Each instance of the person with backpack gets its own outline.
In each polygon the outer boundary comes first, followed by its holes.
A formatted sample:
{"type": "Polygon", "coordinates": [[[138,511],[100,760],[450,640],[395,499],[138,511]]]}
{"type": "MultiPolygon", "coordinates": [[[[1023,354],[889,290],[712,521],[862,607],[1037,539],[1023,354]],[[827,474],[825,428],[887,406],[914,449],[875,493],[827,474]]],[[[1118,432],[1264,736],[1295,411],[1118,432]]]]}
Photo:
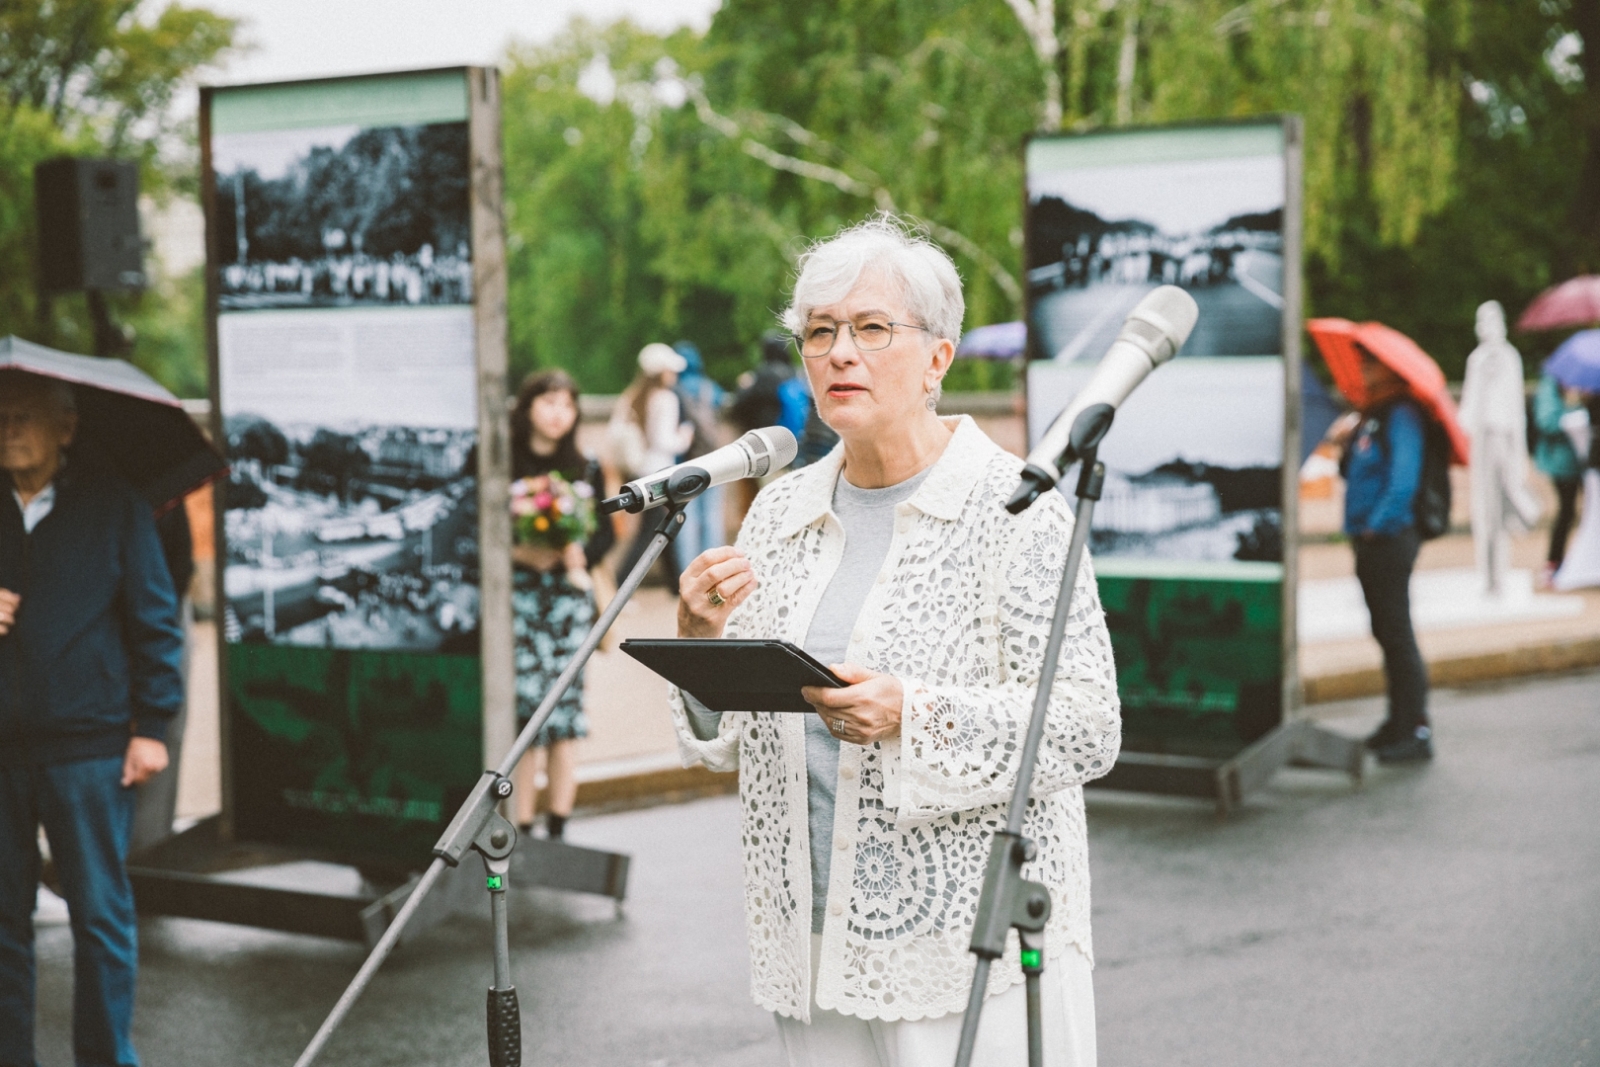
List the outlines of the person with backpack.
{"type": "MultiPolygon", "coordinates": [[[[703,359],[697,345],[690,341],[680,339],[671,346],[684,360],[685,368],[679,376],[675,387],[683,416],[694,428],[689,448],[676,461],[685,462],[706,455],[725,443],[718,423],[726,392],[705,372],[703,359]]],[[[723,487],[715,484],[693,499],[685,511],[685,521],[673,546],[680,560],[690,560],[709,549],[727,544],[723,487]]]]}
{"type": "MultiPolygon", "coordinates": [[[[796,427],[788,424],[793,421],[795,377],[792,339],[779,331],[769,331],[761,338],[760,363],[753,369],[742,373],[737,380],[737,391],[728,409],[728,418],[740,434],[775,425],[786,425],[799,437],[804,427],[803,421],[796,427]],[[788,423],[785,420],[785,394],[789,397],[788,423]]],[[[756,479],[743,479],[730,485],[733,502],[732,519],[735,526],[740,525],[762,483],[756,479]]]]}
{"type": "Polygon", "coordinates": [[[1346,481],[1344,528],[1354,550],[1356,572],[1370,616],[1372,633],[1382,649],[1388,696],[1388,717],[1365,742],[1381,763],[1419,762],[1432,759],[1432,728],[1427,712],[1428,677],[1414,631],[1410,610],[1409,584],[1423,537],[1439,535],[1448,524],[1449,499],[1446,479],[1441,522],[1436,474],[1430,478],[1428,468],[1448,472],[1448,444],[1439,457],[1442,434],[1432,429],[1403,379],[1385,364],[1363,351],[1361,365],[1367,399],[1362,408],[1336,425],[1334,434],[1346,447],[1341,465],[1346,481]]]}
{"type": "Polygon", "coordinates": [[[1557,496],[1557,511],[1551,526],[1546,561],[1538,580],[1539,588],[1551,589],[1554,576],[1564,562],[1569,538],[1577,516],[1584,466],[1562,424],[1563,417],[1581,407],[1573,397],[1568,397],[1557,379],[1547,373],[1541,375],[1532,404],[1532,417],[1529,422],[1533,440],[1533,456],[1536,467],[1551,480],[1557,496]]]}

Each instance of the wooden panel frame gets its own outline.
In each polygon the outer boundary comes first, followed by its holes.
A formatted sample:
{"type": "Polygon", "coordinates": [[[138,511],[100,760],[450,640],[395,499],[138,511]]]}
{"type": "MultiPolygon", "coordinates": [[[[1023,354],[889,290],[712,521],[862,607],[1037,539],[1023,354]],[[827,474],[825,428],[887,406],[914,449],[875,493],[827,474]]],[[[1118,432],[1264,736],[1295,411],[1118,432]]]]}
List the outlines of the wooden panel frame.
{"type": "MultiPolygon", "coordinates": [[[[484,765],[493,764],[515,738],[514,682],[508,489],[510,469],[507,399],[508,344],[500,80],[497,68],[467,66],[435,68],[231,86],[201,86],[198,122],[201,166],[200,197],[206,232],[205,321],[212,440],[224,442],[219,365],[220,256],[217,247],[217,193],[212,150],[212,107],[216,94],[240,89],[322,85],[431,74],[459,73],[468,85],[470,216],[474,284],[473,315],[476,368],[480,582],[479,625],[483,704],[481,739],[484,765]]],[[[220,838],[235,840],[232,733],[228,696],[228,646],[219,624],[216,635],[221,785],[220,838]]],[[[215,604],[225,605],[225,530],[226,484],[219,482],[214,493],[215,604]]]]}

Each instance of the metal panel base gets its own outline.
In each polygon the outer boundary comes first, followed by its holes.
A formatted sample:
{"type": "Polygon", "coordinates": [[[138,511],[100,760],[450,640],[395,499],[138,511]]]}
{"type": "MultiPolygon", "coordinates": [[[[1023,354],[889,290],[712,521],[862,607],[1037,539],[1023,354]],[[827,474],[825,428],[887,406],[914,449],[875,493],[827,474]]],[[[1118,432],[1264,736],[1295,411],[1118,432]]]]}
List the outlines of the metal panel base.
{"type": "MultiPolygon", "coordinates": [[[[419,876],[412,874],[398,885],[377,871],[362,879],[358,891],[325,892],[250,881],[244,871],[307,860],[338,863],[337,857],[223,840],[217,818],[211,818],[129,858],[129,872],[139,914],[201,919],[375,944],[416,886],[419,876]],[[388,889],[374,885],[367,877],[390,884],[388,889]]],[[[621,904],[625,896],[630,862],[629,856],[552,841],[522,837],[514,854],[510,884],[521,887],[537,886],[609,896],[621,904]]],[[[472,862],[446,872],[407,928],[402,943],[454,914],[482,912],[484,896],[482,865],[472,862]]]]}
{"type": "Polygon", "coordinates": [[[1221,815],[1241,806],[1247,796],[1262,787],[1281,768],[1287,765],[1345,771],[1358,786],[1365,778],[1366,751],[1362,742],[1324,729],[1305,719],[1285,722],[1225,761],[1200,757],[1123,751],[1109,774],[1087,784],[1093,787],[1213,799],[1221,815]]]}

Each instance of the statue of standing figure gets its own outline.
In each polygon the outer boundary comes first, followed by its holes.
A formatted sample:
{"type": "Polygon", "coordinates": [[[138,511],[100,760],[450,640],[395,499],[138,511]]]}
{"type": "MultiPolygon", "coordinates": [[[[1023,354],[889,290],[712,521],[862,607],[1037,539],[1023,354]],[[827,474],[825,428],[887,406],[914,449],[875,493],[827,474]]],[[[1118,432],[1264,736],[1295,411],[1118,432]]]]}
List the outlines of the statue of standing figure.
{"type": "Polygon", "coordinates": [[[1542,508],[1527,486],[1526,411],[1522,360],[1517,350],[1508,341],[1503,307],[1493,299],[1478,306],[1475,327],[1479,344],[1468,357],[1459,413],[1460,422],[1471,441],[1471,520],[1478,574],[1487,593],[1498,596],[1503,592],[1510,564],[1510,535],[1513,525],[1522,530],[1532,529],[1542,508]]]}

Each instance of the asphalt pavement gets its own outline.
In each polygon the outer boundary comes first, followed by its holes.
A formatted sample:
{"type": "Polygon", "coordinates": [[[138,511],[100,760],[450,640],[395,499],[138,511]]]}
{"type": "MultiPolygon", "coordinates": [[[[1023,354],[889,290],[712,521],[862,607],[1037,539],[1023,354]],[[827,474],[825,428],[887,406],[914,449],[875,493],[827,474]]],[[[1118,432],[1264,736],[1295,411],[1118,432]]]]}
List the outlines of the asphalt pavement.
{"type": "MultiPolygon", "coordinates": [[[[1511,1064],[1600,1067],[1600,774],[1600,672],[1434,695],[1439,758],[1427,767],[1377,769],[1359,790],[1337,774],[1289,770],[1227,819],[1203,803],[1092,791],[1089,799],[1101,1063],[1107,1067],[1322,1067],[1500,1067],[1511,1064]]],[[[524,1014],[524,1064],[761,1067],[777,1062],[772,1020],[748,1002],[735,798],[720,798],[575,821],[571,839],[633,854],[631,897],[620,918],[609,901],[536,890],[512,891],[512,954],[524,1014]]],[[[144,921],[136,1038],[149,1067],[290,1064],[363,958],[358,945],[182,920],[144,921]]],[[[465,916],[430,931],[392,957],[320,1062],[333,1065],[483,1064],[483,1012],[491,962],[487,917],[465,916]]],[[[59,924],[40,930],[41,1065],[70,1064],[70,936],[59,924]]],[[[1333,727],[1357,734],[1373,725],[1381,705],[1370,700],[1317,708],[1333,727]]]]}

